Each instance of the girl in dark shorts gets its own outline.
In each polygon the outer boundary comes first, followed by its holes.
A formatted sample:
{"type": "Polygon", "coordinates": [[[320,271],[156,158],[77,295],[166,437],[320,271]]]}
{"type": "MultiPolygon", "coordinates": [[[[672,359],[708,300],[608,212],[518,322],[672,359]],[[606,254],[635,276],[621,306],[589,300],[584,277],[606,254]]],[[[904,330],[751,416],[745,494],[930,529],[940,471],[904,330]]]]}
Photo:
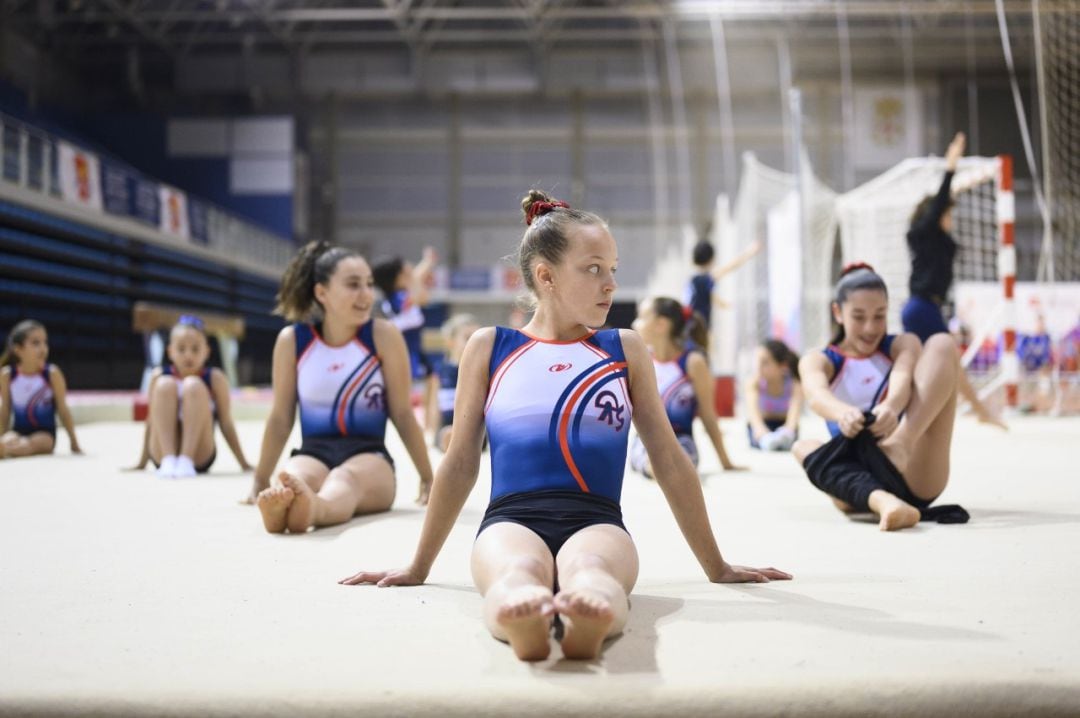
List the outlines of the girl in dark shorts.
{"type": "Polygon", "coordinates": [[[628,597],[639,573],[636,548],[622,523],[620,501],[631,419],[648,450],[659,483],[686,538],[711,582],[762,581],[791,578],[783,571],[732,566],[722,558],[714,538],[695,469],[675,437],[659,395],[649,353],[638,334],[627,330],[593,330],[606,322],[616,284],[617,248],[604,220],[531,190],[522,203],[528,228],[520,244],[519,261],[525,283],[536,299],[536,312],[522,329],[484,328],[474,334],[462,355],[454,413],[454,437],[440,466],[417,550],[410,566],[396,571],[360,572],[341,581],[346,584],[411,585],[423,583],[477,479],[485,426],[491,444],[492,498],[473,548],[471,573],[484,599],[484,621],[494,637],[509,642],[518,659],[541,660],[549,656],[552,625],[557,614],[562,625],[561,646],[566,658],[595,659],[605,638],[620,633],[627,619],[628,597]]]}
{"type": "Polygon", "coordinates": [[[827,348],[804,355],[798,366],[810,408],[826,420],[834,439],[827,443],[804,438],[791,449],[815,486],[828,494],[842,511],[872,511],[880,517],[879,527],[885,531],[907,528],[934,515],[924,511],[944,489],[949,477],[949,456],[955,413],[959,359],[950,335],[933,335],[923,346],[914,334],[890,335],[886,332],[888,297],[884,281],[866,264],[847,266],[836,287],[831,312],[840,328],[827,348]]]}
{"type": "Polygon", "coordinates": [[[273,355],[273,405],[267,421],[251,494],[260,510],[266,531],[302,533],[313,527],[341,524],[356,515],[389,510],[397,489],[392,463],[384,445],[386,420],[393,421],[422,480],[417,502],[426,503],[432,476],[423,434],[411,408],[409,356],[401,332],[388,321],[371,318],[375,297],[371,270],[364,259],[352,250],[314,241],[305,246],[287,268],[281,284],[276,311],[294,323],[279,332],[273,355]],[[297,404],[300,411],[302,443],[287,460],[272,486],[270,479],[293,425],[297,404]]]}
{"type": "Polygon", "coordinates": [[[61,420],[68,434],[72,454],[82,454],[74,429],[74,422],[66,400],[67,388],[65,377],[57,365],[48,363],[48,338],[45,326],[31,318],[17,323],[8,333],[5,350],[0,357],[0,459],[54,453],[57,414],[61,420]]]}

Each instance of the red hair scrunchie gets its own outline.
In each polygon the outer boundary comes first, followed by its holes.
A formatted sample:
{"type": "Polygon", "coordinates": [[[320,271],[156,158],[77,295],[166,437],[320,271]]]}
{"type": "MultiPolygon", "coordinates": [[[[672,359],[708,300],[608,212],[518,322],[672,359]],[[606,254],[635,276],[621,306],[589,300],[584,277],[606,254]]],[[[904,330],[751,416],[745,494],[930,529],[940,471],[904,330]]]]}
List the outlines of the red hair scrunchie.
{"type": "Polygon", "coordinates": [[[868,263],[860,261],[858,262],[854,262],[843,266],[840,275],[842,277],[854,271],[861,269],[865,269],[871,272],[875,272],[874,268],[868,263]]]}
{"type": "Polygon", "coordinates": [[[692,307],[688,306],[682,306],[682,314],[684,321],[689,321],[693,315],[693,311],[692,307]]]}
{"type": "Polygon", "coordinates": [[[527,211],[525,221],[526,225],[531,225],[536,218],[544,215],[552,211],[557,208],[565,208],[569,209],[570,205],[563,201],[555,200],[553,201],[540,201],[532,203],[527,211]]]}

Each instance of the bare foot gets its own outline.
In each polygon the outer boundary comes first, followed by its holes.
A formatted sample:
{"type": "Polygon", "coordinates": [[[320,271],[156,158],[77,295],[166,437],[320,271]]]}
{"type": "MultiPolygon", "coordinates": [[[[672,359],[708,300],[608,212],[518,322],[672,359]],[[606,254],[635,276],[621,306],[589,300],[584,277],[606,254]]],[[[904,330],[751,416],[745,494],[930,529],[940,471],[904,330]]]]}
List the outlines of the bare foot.
{"type": "Polygon", "coordinates": [[[527,661],[537,661],[546,659],[550,652],[550,632],[552,620],[555,610],[551,591],[538,586],[525,586],[509,592],[503,604],[497,609],[496,620],[518,658],[527,661]]]}
{"type": "Polygon", "coordinates": [[[291,489],[283,487],[275,487],[263,490],[258,495],[255,502],[260,510],[266,530],[271,533],[282,533],[286,527],[286,514],[290,505],[294,500],[294,494],[291,489]]]}
{"type": "Polygon", "coordinates": [[[295,497],[287,512],[286,523],[288,530],[292,533],[305,533],[314,525],[315,494],[305,481],[284,471],[279,473],[278,479],[282,486],[291,489],[295,497]]]}
{"type": "Polygon", "coordinates": [[[869,500],[870,508],[880,517],[879,528],[883,531],[892,531],[915,526],[920,521],[921,515],[919,510],[892,494],[882,490],[877,490],[871,493],[869,500]]]}
{"type": "Polygon", "coordinates": [[[565,657],[569,659],[591,660],[597,657],[614,620],[614,613],[609,601],[600,594],[584,591],[562,591],[555,598],[555,607],[564,620],[565,630],[561,645],[565,657]]]}

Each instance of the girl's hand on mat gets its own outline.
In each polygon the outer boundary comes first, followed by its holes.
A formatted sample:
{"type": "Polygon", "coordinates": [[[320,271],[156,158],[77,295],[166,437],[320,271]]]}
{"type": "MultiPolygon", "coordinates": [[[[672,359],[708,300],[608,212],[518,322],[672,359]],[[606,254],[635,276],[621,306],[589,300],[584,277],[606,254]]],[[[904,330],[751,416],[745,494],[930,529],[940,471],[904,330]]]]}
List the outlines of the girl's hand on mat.
{"type": "Polygon", "coordinates": [[[841,415],[837,422],[842,434],[848,438],[853,438],[859,434],[864,428],[865,420],[862,411],[854,407],[848,407],[841,415]]]}
{"type": "Polygon", "coordinates": [[[872,412],[876,418],[869,428],[872,435],[878,438],[883,438],[888,436],[897,428],[899,421],[898,413],[890,407],[884,404],[880,404],[873,408],[872,412]]]}
{"type": "Polygon", "coordinates": [[[765,568],[756,568],[729,564],[725,562],[723,571],[719,577],[711,580],[715,583],[741,583],[750,582],[765,583],[774,580],[792,580],[792,575],[771,567],[765,568]]]}
{"type": "Polygon", "coordinates": [[[351,585],[374,584],[379,587],[420,585],[424,583],[424,578],[410,568],[388,571],[360,572],[339,581],[340,585],[351,585]]]}
{"type": "Polygon", "coordinates": [[[431,481],[427,482],[421,482],[418,495],[415,501],[415,503],[422,506],[426,506],[429,501],[431,489],[431,481]]]}

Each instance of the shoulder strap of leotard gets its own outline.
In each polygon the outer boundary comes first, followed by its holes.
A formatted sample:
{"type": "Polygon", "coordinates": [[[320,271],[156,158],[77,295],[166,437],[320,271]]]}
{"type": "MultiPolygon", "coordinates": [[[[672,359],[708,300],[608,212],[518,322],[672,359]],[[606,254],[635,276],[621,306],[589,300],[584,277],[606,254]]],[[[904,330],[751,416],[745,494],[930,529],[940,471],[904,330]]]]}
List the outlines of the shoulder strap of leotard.
{"type": "Polygon", "coordinates": [[[296,357],[298,361],[303,355],[306,350],[316,338],[316,329],[314,325],[306,323],[295,323],[293,326],[296,345],[296,357]]]}

